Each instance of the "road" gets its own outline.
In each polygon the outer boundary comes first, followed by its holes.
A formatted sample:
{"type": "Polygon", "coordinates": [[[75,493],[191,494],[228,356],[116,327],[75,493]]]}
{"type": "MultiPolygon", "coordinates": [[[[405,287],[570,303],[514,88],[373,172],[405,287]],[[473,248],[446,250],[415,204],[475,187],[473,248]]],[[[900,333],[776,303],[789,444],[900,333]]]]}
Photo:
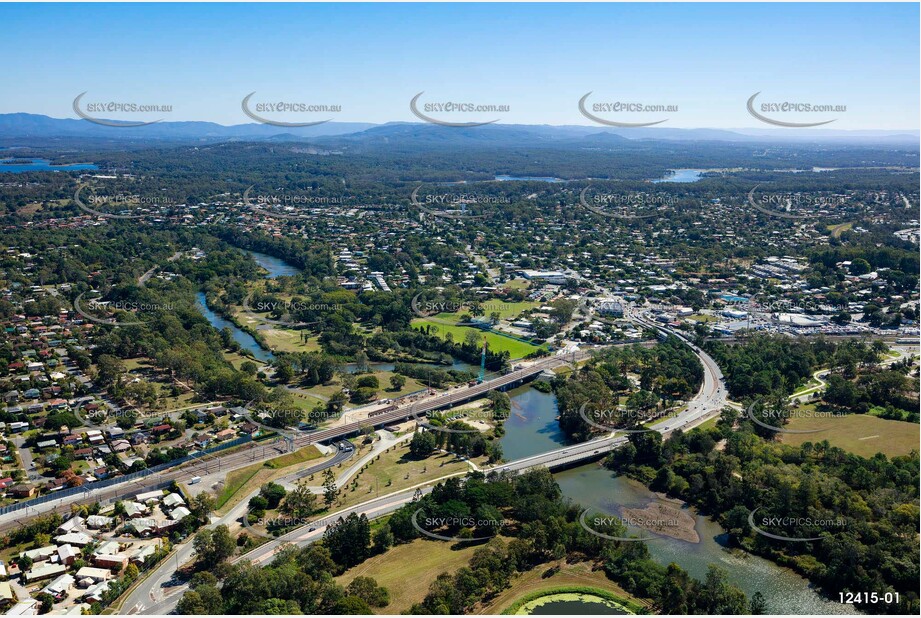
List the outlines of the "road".
{"type": "MultiPolygon", "coordinates": [[[[172,604],[170,610],[161,613],[169,613],[178,601],[184,586],[170,586],[169,583],[174,579],[176,571],[183,565],[191,561],[194,555],[193,543],[189,540],[176,546],[171,556],[161,564],[131,592],[122,605],[122,611],[129,613],[138,613],[147,608],[147,613],[160,614],[153,609],[159,604],[167,603],[172,604]]],[[[340,444],[334,457],[312,467],[297,471],[289,475],[294,479],[304,477],[321,472],[353,457],[355,453],[354,449],[340,444]]],[[[221,517],[211,521],[208,527],[212,528],[221,525],[228,525],[244,516],[247,511],[249,498],[258,492],[253,492],[221,517]]]]}
{"type": "MultiPolygon", "coordinates": [[[[351,513],[363,514],[372,519],[389,514],[415,498],[429,492],[437,480],[431,480],[427,484],[371,500],[325,517],[310,526],[301,527],[265,544],[238,558],[260,564],[268,563],[283,544],[294,543],[303,546],[321,539],[327,524],[351,513]]],[[[652,428],[666,435],[678,428],[686,430],[698,425],[718,415],[727,401],[722,373],[712,358],[688,341],[699,357],[705,370],[703,382],[698,392],[681,413],[655,424],[652,428]]],[[[555,468],[597,458],[626,442],[627,437],[614,435],[558,449],[498,466],[492,469],[520,472],[537,467],[555,468]]],[[[173,611],[187,586],[175,585],[165,594],[157,589],[172,579],[175,568],[171,559],[159,567],[156,573],[146,580],[123,607],[131,608],[128,613],[167,614],[173,611]]],[[[246,512],[244,508],[234,510],[239,518],[246,512]]],[[[219,523],[233,520],[230,513],[219,523]]],[[[185,559],[192,559],[189,552],[185,559]]]]}
{"type": "MultiPolygon", "coordinates": [[[[68,513],[70,504],[110,500],[146,491],[164,481],[186,481],[195,476],[204,476],[218,472],[224,473],[287,453],[283,442],[266,445],[252,443],[226,454],[218,453],[203,458],[199,462],[185,464],[181,467],[100,489],[88,485],[83,493],[36,505],[22,511],[15,511],[0,515],[0,532],[17,526],[26,513],[31,516],[52,511],[68,513]]],[[[429,411],[446,408],[483,395],[490,391],[531,377],[547,370],[587,358],[589,351],[580,351],[570,355],[545,358],[527,366],[471,387],[465,386],[454,388],[444,394],[391,409],[372,418],[306,434],[293,440],[293,448],[298,449],[315,443],[327,443],[359,432],[368,425],[379,427],[425,415],[429,411]]]]}

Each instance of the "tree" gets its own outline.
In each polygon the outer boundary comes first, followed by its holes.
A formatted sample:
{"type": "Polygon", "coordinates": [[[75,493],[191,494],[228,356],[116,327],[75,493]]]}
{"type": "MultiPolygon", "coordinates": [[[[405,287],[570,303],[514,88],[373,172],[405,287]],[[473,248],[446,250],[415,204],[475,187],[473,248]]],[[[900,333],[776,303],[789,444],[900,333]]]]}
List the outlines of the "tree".
{"type": "Polygon", "coordinates": [[[409,449],[412,456],[417,459],[423,459],[432,454],[437,446],[437,440],[432,431],[417,431],[411,440],[409,449]]]}
{"type": "Polygon", "coordinates": [[[192,498],[189,507],[192,515],[201,523],[207,523],[211,512],[216,508],[216,500],[210,493],[202,492],[192,498]]]}
{"type": "Polygon", "coordinates": [[[304,479],[294,489],[287,493],[281,506],[282,512],[297,519],[303,519],[308,517],[314,513],[317,509],[318,498],[309,488],[304,479]]]}
{"type": "Polygon", "coordinates": [[[39,592],[35,597],[41,604],[39,611],[42,614],[46,614],[52,610],[55,600],[53,596],[49,593],[45,592],[39,592]]]}
{"type": "Polygon", "coordinates": [[[346,596],[338,601],[334,609],[334,613],[340,615],[366,615],[373,614],[371,607],[363,600],[355,596],[346,596]]]}
{"type": "Polygon", "coordinates": [[[370,556],[370,546],[371,538],[369,521],[364,514],[360,516],[353,512],[345,518],[340,518],[338,522],[327,528],[324,534],[324,544],[329,550],[335,561],[342,567],[347,568],[357,565],[370,556]]]}
{"type": "Polygon", "coordinates": [[[267,502],[267,509],[277,509],[287,492],[282,486],[274,482],[270,482],[261,487],[259,495],[263,497],[267,502]]]}
{"type": "Polygon", "coordinates": [[[357,388],[363,388],[378,389],[380,386],[379,381],[377,377],[373,375],[368,375],[357,378],[356,383],[357,388]]]}
{"type": "Polygon", "coordinates": [[[188,590],[182,597],[176,607],[176,612],[181,615],[207,615],[208,611],[203,602],[199,594],[194,590],[188,590]]]}
{"type": "Polygon", "coordinates": [[[324,480],[323,484],[324,490],[324,501],[327,507],[330,507],[335,501],[338,495],[338,490],[333,470],[329,468],[324,473],[324,480]]]}
{"type": "Polygon", "coordinates": [[[222,524],[212,529],[202,529],[195,536],[193,544],[199,564],[212,568],[231,557],[235,550],[236,544],[227,526],[222,524]]]}
{"type": "Polygon", "coordinates": [[[405,386],[406,382],[406,378],[399,374],[393,374],[389,379],[392,391],[399,391],[405,386]]]}
{"type": "Polygon", "coordinates": [[[373,536],[373,545],[375,553],[382,553],[388,550],[394,543],[395,539],[389,525],[384,525],[376,531],[373,536]]]}
{"type": "Polygon", "coordinates": [[[276,366],[275,377],[277,381],[283,384],[287,384],[293,379],[294,375],[293,369],[289,363],[279,361],[276,366]]]}
{"type": "Polygon", "coordinates": [[[750,613],[753,615],[762,615],[767,613],[766,601],[763,594],[759,591],[756,591],[752,596],[750,603],[750,613]]]}
{"type": "Polygon", "coordinates": [[[358,576],[346,588],[347,595],[358,597],[372,607],[384,607],[389,604],[389,594],[386,588],[379,586],[374,578],[363,576],[358,576]]]}

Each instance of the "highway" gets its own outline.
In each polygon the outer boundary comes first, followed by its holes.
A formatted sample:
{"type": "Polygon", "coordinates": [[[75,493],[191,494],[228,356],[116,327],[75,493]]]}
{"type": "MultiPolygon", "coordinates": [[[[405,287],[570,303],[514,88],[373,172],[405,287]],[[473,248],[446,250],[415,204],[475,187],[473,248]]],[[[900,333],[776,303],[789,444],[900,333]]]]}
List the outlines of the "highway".
{"type": "MultiPolygon", "coordinates": [[[[203,476],[217,472],[227,472],[275,457],[288,452],[283,441],[270,444],[248,444],[225,454],[218,453],[164,472],[99,489],[88,485],[85,492],[0,515],[0,532],[20,526],[21,519],[53,511],[63,514],[69,513],[71,504],[114,500],[146,491],[165,481],[186,481],[195,476],[203,476]]],[[[582,360],[591,354],[587,351],[580,351],[573,354],[545,358],[509,373],[473,386],[455,387],[445,394],[404,405],[365,420],[302,435],[292,440],[295,449],[318,443],[326,443],[358,433],[368,425],[379,427],[421,416],[430,411],[449,407],[483,395],[489,391],[525,380],[546,370],[582,360]]]]}
{"type": "MultiPolygon", "coordinates": [[[[301,527],[264,544],[234,561],[247,560],[257,564],[267,564],[283,544],[294,543],[303,546],[321,539],[327,524],[351,513],[365,514],[370,520],[391,513],[418,496],[431,491],[432,480],[426,487],[411,488],[372,500],[324,517],[313,525],[301,527]]],[[[695,351],[704,366],[704,380],[698,392],[681,413],[653,425],[652,429],[666,435],[677,429],[688,430],[718,415],[728,401],[721,371],[712,358],[682,337],[695,351]]],[[[536,467],[557,468],[599,458],[628,441],[627,437],[614,431],[612,435],[499,465],[491,469],[518,473],[536,467]]],[[[164,589],[163,584],[171,580],[175,569],[174,560],[170,559],[163,564],[133,592],[123,608],[127,613],[167,614],[173,611],[187,586],[177,583],[164,589]]],[[[445,405],[443,400],[461,401],[474,388],[436,399],[423,409],[430,410],[445,405]]],[[[226,523],[242,516],[246,507],[238,507],[213,524],[226,523]]],[[[190,542],[179,560],[192,558],[190,542]]],[[[506,383],[520,379],[521,371],[502,377],[510,379],[506,383]]],[[[644,326],[664,330],[657,325],[642,322],[644,326]]],[[[584,352],[579,355],[579,359],[589,356],[584,352]]],[[[557,357],[558,364],[566,362],[557,357]]]]}

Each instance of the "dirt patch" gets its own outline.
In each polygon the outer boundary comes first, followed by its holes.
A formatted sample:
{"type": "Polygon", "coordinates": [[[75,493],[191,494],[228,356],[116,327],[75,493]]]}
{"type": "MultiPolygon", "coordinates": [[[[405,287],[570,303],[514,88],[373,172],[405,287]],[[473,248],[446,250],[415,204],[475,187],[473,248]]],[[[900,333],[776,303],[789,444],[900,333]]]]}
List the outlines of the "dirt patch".
{"type": "Polygon", "coordinates": [[[696,520],[688,511],[672,505],[653,502],[642,508],[623,508],[623,517],[629,524],[657,534],[694,543],[700,543],[700,538],[695,528],[696,520]]]}

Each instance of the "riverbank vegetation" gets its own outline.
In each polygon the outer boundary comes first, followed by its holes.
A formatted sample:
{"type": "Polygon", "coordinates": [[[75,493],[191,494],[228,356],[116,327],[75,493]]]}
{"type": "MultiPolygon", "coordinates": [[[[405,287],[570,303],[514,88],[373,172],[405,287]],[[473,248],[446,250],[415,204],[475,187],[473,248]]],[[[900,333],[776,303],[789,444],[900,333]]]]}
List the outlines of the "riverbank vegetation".
{"type": "Polygon", "coordinates": [[[917,450],[908,456],[889,458],[879,453],[870,458],[858,457],[824,441],[792,447],[758,436],[753,422],[727,407],[715,429],[684,432],[677,430],[665,441],[656,431],[631,435],[626,446],[611,453],[605,462],[609,468],[641,480],[652,489],[686,501],[720,522],[728,530],[732,544],[795,569],[836,599],[838,592],[858,590],[899,593],[899,602],[857,605],[869,613],[918,613],[918,502],[919,460],[917,450]],[[755,527],[766,533],[793,539],[781,540],[758,533],[755,527]]]}

